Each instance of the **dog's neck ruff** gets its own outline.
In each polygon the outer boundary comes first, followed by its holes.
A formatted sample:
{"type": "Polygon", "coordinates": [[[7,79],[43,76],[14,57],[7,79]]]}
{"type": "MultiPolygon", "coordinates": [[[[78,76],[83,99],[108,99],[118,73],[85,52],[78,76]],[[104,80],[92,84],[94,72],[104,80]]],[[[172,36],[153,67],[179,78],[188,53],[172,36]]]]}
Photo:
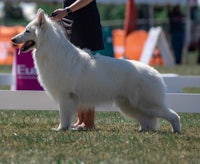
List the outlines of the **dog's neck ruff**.
{"type": "MultiPolygon", "coordinates": [[[[46,24],[42,28],[38,30],[37,40],[37,44],[36,51],[43,50],[45,49],[43,48],[47,46],[48,43],[48,48],[51,44],[51,47],[58,50],[59,53],[59,49],[63,49],[65,47],[71,47],[67,49],[71,49],[72,46],[68,39],[67,39],[65,35],[62,27],[56,22],[52,21],[48,18],[46,18],[46,24]]],[[[49,52],[49,50],[46,51],[49,52]]]]}
{"type": "Polygon", "coordinates": [[[43,69],[43,67],[44,63],[48,63],[49,70],[50,69],[52,69],[50,65],[52,64],[59,66],[64,65],[68,65],[68,70],[66,71],[69,71],[75,67],[79,66],[77,65],[83,65],[81,66],[85,67],[80,69],[81,71],[86,69],[89,66],[94,63],[93,57],[87,52],[82,50],[75,46],[69,41],[65,35],[61,26],[55,22],[52,21],[48,18],[46,18],[46,22],[42,28],[38,30],[37,38],[36,38],[38,45],[37,45],[34,57],[38,66],[38,69],[43,69]],[[56,60],[56,59],[59,56],[60,61],[56,60]]]}

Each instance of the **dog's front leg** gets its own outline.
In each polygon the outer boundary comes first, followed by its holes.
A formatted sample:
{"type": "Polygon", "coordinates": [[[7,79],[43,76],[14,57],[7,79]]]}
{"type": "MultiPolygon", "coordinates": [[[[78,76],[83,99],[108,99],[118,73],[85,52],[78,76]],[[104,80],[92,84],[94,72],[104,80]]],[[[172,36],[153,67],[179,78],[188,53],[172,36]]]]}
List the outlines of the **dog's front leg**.
{"type": "Polygon", "coordinates": [[[77,105],[75,104],[77,104],[75,100],[73,98],[64,96],[59,100],[59,111],[60,119],[60,123],[58,127],[59,128],[53,128],[52,130],[58,131],[62,130],[66,130],[70,128],[72,120],[73,117],[77,110],[77,105]]]}

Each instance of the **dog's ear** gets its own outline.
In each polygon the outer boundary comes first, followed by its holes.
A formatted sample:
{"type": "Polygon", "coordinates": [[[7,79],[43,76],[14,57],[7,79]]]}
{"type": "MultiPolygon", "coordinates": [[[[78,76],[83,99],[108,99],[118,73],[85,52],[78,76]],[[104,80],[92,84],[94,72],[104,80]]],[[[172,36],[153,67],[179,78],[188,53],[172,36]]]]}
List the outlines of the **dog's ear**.
{"type": "Polygon", "coordinates": [[[45,14],[43,10],[42,9],[38,9],[37,16],[38,25],[41,27],[45,22],[45,14]]]}
{"type": "Polygon", "coordinates": [[[43,9],[39,8],[37,12],[37,16],[42,12],[44,12],[43,9]]]}

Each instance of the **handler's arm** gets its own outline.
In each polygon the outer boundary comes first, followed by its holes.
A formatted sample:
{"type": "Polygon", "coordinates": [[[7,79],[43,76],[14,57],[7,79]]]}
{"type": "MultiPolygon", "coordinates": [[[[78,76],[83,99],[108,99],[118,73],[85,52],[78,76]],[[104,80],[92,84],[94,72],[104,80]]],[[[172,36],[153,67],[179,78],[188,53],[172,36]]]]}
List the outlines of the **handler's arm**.
{"type": "Polygon", "coordinates": [[[59,21],[60,20],[66,16],[67,16],[67,12],[66,10],[67,8],[71,10],[72,12],[72,13],[86,6],[94,0],[77,0],[69,6],[63,9],[64,8],[56,9],[53,13],[53,15],[56,15],[50,18],[55,21],[59,21]]]}

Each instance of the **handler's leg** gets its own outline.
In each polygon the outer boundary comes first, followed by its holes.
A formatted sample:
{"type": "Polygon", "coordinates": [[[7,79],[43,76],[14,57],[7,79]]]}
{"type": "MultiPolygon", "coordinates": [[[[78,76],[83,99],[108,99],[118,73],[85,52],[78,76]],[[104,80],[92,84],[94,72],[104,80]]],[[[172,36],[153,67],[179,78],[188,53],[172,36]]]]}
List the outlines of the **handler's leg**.
{"type": "Polygon", "coordinates": [[[77,122],[71,126],[73,127],[71,128],[75,128],[83,123],[84,115],[83,109],[79,108],[81,109],[78,109],[77,118],[77,122]]]}
{"type": "Polygon", "coordinates": [[[95,115],[95,108],[93,107],[94,108],[84,109],[82,108],[78,110],[78,120],[74,125],[73,124],[74,130],[87,130],[94,129],[95,127],[94,119],[95,115]]]}
{"type": "Polygon", "coordinates": [[[83,127],[85,126],[86,129],[91,129],[95,128],[94,118],[95,116],[95,107],[91,108],[90,108],[84,111],[84,114],[83,127]]]}

